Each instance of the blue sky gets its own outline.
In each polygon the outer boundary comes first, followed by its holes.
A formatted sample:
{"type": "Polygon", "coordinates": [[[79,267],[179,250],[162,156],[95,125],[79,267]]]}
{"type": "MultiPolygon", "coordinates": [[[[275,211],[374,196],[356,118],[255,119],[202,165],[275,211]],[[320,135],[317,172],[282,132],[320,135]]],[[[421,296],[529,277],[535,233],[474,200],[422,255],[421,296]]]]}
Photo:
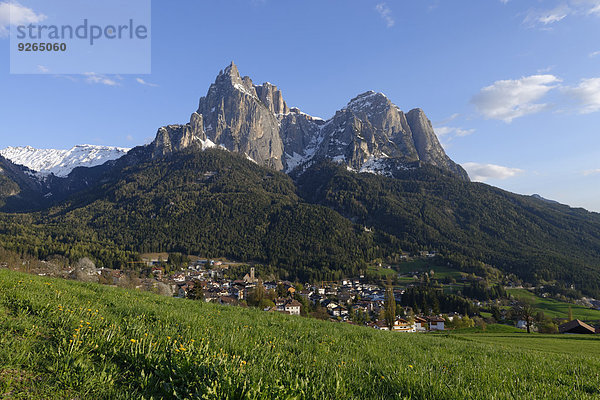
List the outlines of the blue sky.
{"type": "MultiPolygon", "coordinates": [[[[130,147],[149,141],[161,125],[187,122],[219,70],[234,60],[243,75],[248,75],[257,83],[268,81],[280,86],[288,105],[327,119],[357,94],[369,90],[381,91],[405,111],[418,106],[426,111],[450,157],[467,167],[472,177],[517,193],[534,194],[600,212],[600,0],[423,0],[419,1],[379,0],[306,0],[152,1],[152,73],[147,75],[102,75],[89,70],[87,75],[54,75],[51,70],[39,75],[10,75],[7,8],[5,0],[0,0],[0,90],[0,147],[27,145],[46,148],[65,148],[84,143],[130,147]]],[[[51,0],[19,0],[19,17],[28,22],[52,14],[51,0]]]]}

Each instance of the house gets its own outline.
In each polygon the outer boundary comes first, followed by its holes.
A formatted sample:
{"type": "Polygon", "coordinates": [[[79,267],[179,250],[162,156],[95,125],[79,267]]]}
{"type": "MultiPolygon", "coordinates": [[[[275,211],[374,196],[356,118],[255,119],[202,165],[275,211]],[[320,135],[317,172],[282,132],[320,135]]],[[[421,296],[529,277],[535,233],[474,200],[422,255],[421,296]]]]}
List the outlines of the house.
{"type": "MultiPolygon", "coordinates": [[[[516,327],[519,329],[527,329],[527,321],[525,320],[518,320],[517,323],[516,327]]],[[[533,321],[530,321],[530,327],[533,328],[533,321]]]]}
{"type": "Polygon", "coordinates": [[[284,298],[276,298],[274,302],[276,307],[277,311],[285,311],[285,306],[288,300],[284,298]]]}
{"type": "Polygon", "coordinates": [[[415,328],[413,324],[406,320],[401,318],[398,318],[394,323],[394,325],[392,330],[395,332],[415,332],[415,328]]]}
{"type": "Polygon", "coordinates": [[[338,296],[337,297],[340,302],[348,304],[349,303],[356,297],[349,291],[343,290],[345,291],[340,292],[338,296]]]}
{"type": "Polygon", "coordinates": [[[335,317],[341,317],[343,309],[341,306],[337,306],[333,308],[329,308],[328,306],[328,309],[331,315],[335,317]]]}
{"type": "Polygon", "coordinates": [[[294,299],[290,301],[285,304],[285,312],[286,312],[291,315],[300,315],[301,309],[301,303],[294,299]]]}
{"type": "Polygon", "coordinates": [[[182,298],[186,298],[189,290],[193,287],[193,283],[191,286],[191,287],[187,284],[180,284],[182,285],[178,285],[178,293],[177,297],[182,298]]]}
{"type": "Polygon", "coordinates": [[[430,317],[428,318],[429,326],[429,330],[431,331],[438,330],[442,330],[442,332],[445,328],[444,327],[445,321],[443,318],[439,317],[430,317]]]}
{"type": "Polygon", "coordinates": [[[415,317],[414,322],[414,327],[416,332],[423,332],[427,331],[428,327],[428,323],[427,320],[421,317],[415,317]]]}
{"type": "Polygon", "coordinates": [[[237,305],[238,301],[237,302],[237,298],[230,296],[220,296],[219,299],[219,304],[224,305],[237,305]]]}
{"type": "Polygon", "coordinates": [[[595,334],[597,330],[593,327],[577,319],[566,323],[559,326],[559,333],[568,334],[595,334]]]}
{"type": "Polygon", "coordinates": [[[379,321],[369,324],[369,325],[376,329],[383,330],[389,330],[389,328],[386,323],[386,322],[382,320],[377,320],[379,321]]]}
{"type": "Polygon", "coordinates": [[[332,300],[330,299],[326,299],[320,304],[330,310],[334,309],[338,307],[338,304],[332,300]]]}
{"type": "Polygon", "coordinates": [[[229,292],[230,296],[237,298],[240,301],[244,299],[244,289],[242,288],[236,287],[232,287],[229,292]]]}

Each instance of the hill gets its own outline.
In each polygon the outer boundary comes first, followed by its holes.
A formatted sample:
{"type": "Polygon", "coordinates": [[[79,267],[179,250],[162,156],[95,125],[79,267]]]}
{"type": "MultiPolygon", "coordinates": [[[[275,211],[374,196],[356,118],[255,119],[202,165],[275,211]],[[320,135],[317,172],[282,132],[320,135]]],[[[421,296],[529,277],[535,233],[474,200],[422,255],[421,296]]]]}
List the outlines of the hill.
{"type": "Polygon", "coordinates": [[[75,259],[90,253],[100,266],[124,268],[132,253],[161,252],[167,251],[202,255],[208,257],[227,257],[242,261],[258,261],[272,266],[279,275],[313,280],[339,278],[344,274],[357,276],[366,261],[398,250],[391,245],[393,238],[364,230],[329,208],[305,203],[296,195],[293,181],[286,174],[259,166],[239,155],[219,150],[194,151],[190,149],[158,160],[115,168],[103,177],[103,182],[59,205],[39,213],[3,216],[0,220],[0,240],[7,249],[35,253],[40,259],[56,253],[75,259]]]}
{"type": "MultiPolygon", "coordinates": [[[[555,285],[559,290],[566,290],[573,284],[580,293],[600,298],[600,215],[511,193],[487,185],[465,181],[433,166],[422,165],[412,168],[393,170],[393,177],[348,171],[345,167],[327,161],[317,162],[291,176],[260,166],[241,155],[217,149],[200,150],[191,148],[151,160],[144,157],[145,148],[137,148],[113,165],[92,168],[94,184],[52,207],[34,213],[0,214],[0,244],[7,249],[44,259],[57,253],[72,260],[91,255],[100,267],[126,268],[128,261],[137,260],[142,252],[176,252],[259,262],[271,266],[271,272],[290,279],[327,280],[361,274],[376,257],[398,262],[403,251],[434,250],[441,255],[443,264],[452,269],[489,277],[497,281],[510,273],[528,282],[555,285]]],[[[77,168],[69,179],[84,179],[86,168],[77,168]]]]}
{"type": "Polygon", "coordinates": [[[430,166],[395,171],[393,178],[366,173],[354,174],[336,164],[325,161],[314,164],[296,179],[301,197],[308,202],[332,208],[356,223],[375,228],[398,238],[405,249],[424,249],[435,250],[447,256],[449,262],[457,268],[477,266],[474,259],[488,264],[507,274],[512,273],[528,281],[557,283],[565,287],[574,284],[577,289],[600,297],[600,214],[549,203],[527,196],[516,195],[488,185],[460,180],[441,170],[430,166]]]}
{"type": "Polygon", "coordinates": [[[45,278],[0,270],[0,395],[15,398],[176,398],[321,399],[330,398],[385,399],[393,398],[432,399],[492,398],[501,399],[525,398],[554,399],[569,396],[582,399],[597,398],[600,394],[600,379],[596,373],[600,365],[597,355],[600,348],[597,338],[580,341],[573,336],[547,340],[541,335],[527,337],[528,346],[514,347],[526,334],[516,334],[506,345],[506,335],[449,335],[401,334],[253,310],[164,297],[147,293],[45,278]],[[586,352],[571,352],[569,342],[587,347],[586,352]],[[552,346],[557,340],[566,346],[552,346]],[[549,344],[555,351],[546,351],[549,344]]]}
{"type": "Polygon", "coordinates": [[[585,321],[596,321],[600,320],[600,310],[591,309],[585,307],[564,302],[555,299],[539,297],[527,289],[508,289],[507,293],[517,299],[521,300],[525,300],[532,304],[532,306],[539,310],[543,311],[546,316],[553,318],[567,318],[570,306],[575,320],[578,319],[585,321]]]}

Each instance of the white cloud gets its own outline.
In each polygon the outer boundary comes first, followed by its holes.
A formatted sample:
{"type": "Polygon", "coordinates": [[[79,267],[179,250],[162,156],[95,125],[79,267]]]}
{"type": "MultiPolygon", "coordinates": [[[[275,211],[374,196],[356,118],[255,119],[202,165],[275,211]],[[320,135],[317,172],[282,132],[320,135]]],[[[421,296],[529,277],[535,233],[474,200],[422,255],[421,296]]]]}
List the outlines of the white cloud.
{"type": "Polygon", "coordinates": [[[455,113],[443,120],[435,122],[434,125],[436,126],[440,126],[445,125],[461,116],[460,115],[459,113],[455,113]]]}
{"type": "Polygon", "coordinates": [[[540,24],[547,25],[552,24],[560,21],[567,17],[570,14],[571,10],[568,6],[564,5],[555,8],[555,9],[543,12],[537,16],[537,22],[542,23],[540,24]]]}
{"type": "Polygon", "coordinates": [[[469,135],[475,132],[475,129],[464,129],[456,127],[442,126],[438,127],[435,127],[434,129],[437,136],[444,136],[454,134],[452,135],[458,136],[460,137],[469,135]]]}
{"type": "Polygon", "coordinates": [[[385,2],[377,4],[375,8],[381,17],[386,23],[387,27],[390,28],[394,26],[395,22],[394,18],[393,18],[391,9],[389,8],[385,2]]]}
{"type": "Polygon", "coordinates": [[[579,86],[569,87],[562,88],[564,92],[575,100],[581,106],[580,113],[585,114],[600,111],[600,78],[581,79],[579,86]]]}
{"type": "Polygon", "coordinates": [[[490,179],[499,179],[501,180],[513,177],[525,171],[517,168],[513,168],[491,164],[484,164],[469,162],[462,165],[468,173],[471,179],[475,181],[485,182],[490,179]]]}
{"type": "Polygon", "coordinates": [[[549,10],[530,10],[522,23],[532,26],[540,25],[547,26],[561,21],[570,16],[600,16],[600,0],[563,0],[561,4],[554,8],[549,10]]]}
{"type": "Polygon", "coordinates": [[[38,14],[31,9],[23,6],[17,2],[13,1],[6,1],[4,2],[0,2],[0,37],[6,37],[9,33],[9,26],[26,25],[32,23],[38,23],[48,18],[42,14],[38,14]]]}
{"type": "Polygon", "coordinates": [[[545,74],[549,72],[553,69],[554,69],[554,66],[549,66],[545,68],[541,68],[537,70],[537,73],[540,74],[545,74]]]}
{"type": "Polygon", "coordinates": [[[49,70],[46,66],[42,65],[38,65],[37,68],[40,73],[48,73],[49,71],[49,70]]]}
{"type": "Polygon", "coordinates": [[[127,135],[126,138],[127,141],[132,142],[134,139],[135,138],[131,135],[127,135]]]}
{"type": "Polygon", "coordinates": [[[136,78],[136,81],[140,84],[145,86],[154,87],[158,87],[158,85],[156,84],[147,82],[140,78],[136,78]]]}
{"type": "Polygon", "coordinates": [[[589,55],[590,58],[592,58],[600,55],[600,51],[593,51],[595,52],[591,52],[589,55]]]}
{"type": "Polygon", "coordinates": [[[535,103],[557,86],[552,83],[557,83],[561,80],[553,75],[534,75],[515,80],[502,80],[494,82],[492,85],[482,88],[480,92],[473,97],[471,101],[476,107],[478,111],[488,119],[495,119],[502,120],[509,123],[514,119],[522,116],[539,112],[547,108],[547,104],[539,103],[535,103]]]}
{"type": "Polygon", "coordinates": [[[588,11],[588,15],[592,15],[597,14],[595,15],[600,15],[600,4],[592,8],[588,11]]]}
{"type": "Polygon", "coordinates": [[[574,5],[579,7],[579,13],[589,15],[600,15],[600,0],[571,0],[574,5]]]}
{"type": "Polygon", "coordinates": [[[105,76],[91,72],[87,73],[83,73],[86,77],[86,82],[89,83],[98,84],[102,84],[110,86],[116,86],[120,84],[116,82],[116,81],[105,76]]]}
{"type": "Polygon", "coordinates": [[[600,168],[596,169],[595,169],[583,171],[583,175],[586,176],[594,175],[599,174],[600,174],[600,168]]]}

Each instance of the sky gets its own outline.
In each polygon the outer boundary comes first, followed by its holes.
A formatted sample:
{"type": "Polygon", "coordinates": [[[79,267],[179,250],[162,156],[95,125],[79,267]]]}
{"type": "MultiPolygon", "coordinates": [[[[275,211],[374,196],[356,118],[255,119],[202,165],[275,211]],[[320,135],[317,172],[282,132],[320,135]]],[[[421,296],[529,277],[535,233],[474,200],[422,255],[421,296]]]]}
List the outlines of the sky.
{"type": "Polygon", "coordinates": [[[54,12],[52,0],[22,0],[9,6],[8,0],[0,1],[0,147],[28,145],[41,148],[69,148],[77,144],[97,144],[130,147],[150,142],[161,125],[186,122],[220,70],[234,60],[242,75],[249,75],[255,83],[271,82],[281,89],[287,104],[315,116],[327,119],[356,95],[371,89],[385,94],[404,111],[421,107],[430,119],[448,155],[466,168],[472,178],[520,194],[536,194],[570,205],[600,212],[600,0],[305,0],[151,1],[151,74],[104,74],[91,70],[83,74],[59,75],[40,65],[40,74],[10,74],[10,35],[17,20],[23,23],[43,21],[54,12]]]}

